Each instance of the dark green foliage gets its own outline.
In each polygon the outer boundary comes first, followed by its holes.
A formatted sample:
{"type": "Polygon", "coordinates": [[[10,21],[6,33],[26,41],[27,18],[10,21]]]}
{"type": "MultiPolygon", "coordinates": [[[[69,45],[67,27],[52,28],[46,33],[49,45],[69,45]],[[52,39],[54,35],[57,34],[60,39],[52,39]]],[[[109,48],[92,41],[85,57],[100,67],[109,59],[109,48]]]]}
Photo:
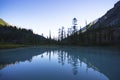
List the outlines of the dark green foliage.
{"type": "Polygon", "coordinates": [[[32,44],[30,45],[37,44],[45,44],[47,41],[47,39],[42,36],[38,35],[33,33],[33,31],[29,29],[29,30],[22,28],[17,28],[16,26],[12,27],[14,26],[6,26],[0,25],[0,43],[10,43],[25,44],[32,44]]]}
{"type": "Polygon", "coordinates": [[[92,29],[90,28],[85,31],[86,32],[81,32],[78,34],[77,32],[73,34],[70,36],[69,36],[61,41],[61,44],[72,45],[120,45],[120,27],[106,27],[108,28],[104,27],[102,28],[92,29]]]}
{"type": "MultiPolygon", "coordinates": [[[[120,46],[120,1],[118,1],[114,6],[113,8],[109,10],[106,14],[101,17],[102,18],[97,19],[94,21],[90,23],[83,28],[82,27],[82,31],[80,30],[71,34],[71,35],[66,38],[62,40],[61,39],[61,44],[65,44],[78,45],[116,45],[120,46]],[[79,33],[79,34],[76,33],[80,32],[79,33]]],[[[75,24],[72,26],[75,27],[75,24]]],[[[73,21],[74,23],[74,18],[73,21]]],[[[76,24],[76,21],[75,22],[76,24]]]]}

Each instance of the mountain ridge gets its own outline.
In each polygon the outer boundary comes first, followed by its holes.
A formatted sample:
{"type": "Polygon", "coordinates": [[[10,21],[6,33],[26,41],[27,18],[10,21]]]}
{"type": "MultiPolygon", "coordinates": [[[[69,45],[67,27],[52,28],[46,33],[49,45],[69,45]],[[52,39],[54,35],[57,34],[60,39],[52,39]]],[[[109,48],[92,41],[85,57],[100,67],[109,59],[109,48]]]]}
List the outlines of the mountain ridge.
{"type": "Polygon", "coordinates": [[[35,34],[31,29],[19,28],[16,26],[9,25],[7,22],[0,18],[0,45],[4,43],[11,44],[18,44],[33,45],[41,45],[49,43],[50,40],[41,35],[35,34]]]}
{"type": "Polygon", "coordinates": [[[100,18],[99,18],[97,22],[90,27],[95,28],[97,28],[102,27],[100,28],[107,27],[120,27],[120,1],[118,1],[114,6],[114,7],[106,12],[106,14],[105,14],[100,18]]]}
{"type": "Polygon", "coordinates": [[[0,19],[0,25],[5,26],[9,26],[9,24],[1,18],[0,19]]]}
{"type": "Polygon", "coordinates": [[[120,46],[120,1],[118,1],[114,6],[114,7],[106,12],[106,14],[105,14],[101,17],[95,20],[84,27],[77,32],[69,36],[61,41],[61,44],[77,45],[101,45],[105,46],[103,45],[111,45],[120,46]]]}

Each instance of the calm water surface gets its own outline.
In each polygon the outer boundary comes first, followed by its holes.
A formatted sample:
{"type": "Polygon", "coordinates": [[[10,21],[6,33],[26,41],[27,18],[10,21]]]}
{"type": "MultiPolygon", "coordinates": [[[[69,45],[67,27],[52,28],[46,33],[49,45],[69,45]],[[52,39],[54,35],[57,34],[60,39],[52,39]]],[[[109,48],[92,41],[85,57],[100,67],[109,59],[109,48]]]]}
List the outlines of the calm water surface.
{"type": "Polygon", "coordinates": [[[120,51],[119,49],[109,48],[103,48],[97,47],[99,48],[93,47],[56,47],[52,48],[46,47],[33,47],[29,48],[23,48],[4,50],[0,50],[0,80],[120,80],[120,51]]]}

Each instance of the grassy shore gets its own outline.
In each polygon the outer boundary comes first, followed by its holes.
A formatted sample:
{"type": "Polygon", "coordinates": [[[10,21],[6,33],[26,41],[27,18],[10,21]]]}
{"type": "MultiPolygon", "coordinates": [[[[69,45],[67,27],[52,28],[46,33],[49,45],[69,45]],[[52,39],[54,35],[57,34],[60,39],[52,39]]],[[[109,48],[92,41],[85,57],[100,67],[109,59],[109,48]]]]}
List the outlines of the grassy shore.
{"type": "Polygon", "coordinates": [[[11,43],[6,44],[4,43],[0,43],[0,49],[8,49],[15,48],[24,47],[28,47],[29,45],[17,44],[9,44],[11,43]]]}
{"type": "Polygon", "coordinates": [[[60,46],[58,47],[67,46],[71,46],[75,47],[73,46],[82,47],[109,47],[116,48],[120,48],[120,46],[116,45],[111,45],[113,46],[108,45],[110,46],[106,45],[107,46],[103,45],[105,46],[99,45],[29,45],[23,44],[19,44],[5,43],[0,43],[0,49],[9,49],[23,47],[28,47],[33,46],[44,47],[48,47],[50,48],[53,47],[51,48],[56,47],[60,46]]]}

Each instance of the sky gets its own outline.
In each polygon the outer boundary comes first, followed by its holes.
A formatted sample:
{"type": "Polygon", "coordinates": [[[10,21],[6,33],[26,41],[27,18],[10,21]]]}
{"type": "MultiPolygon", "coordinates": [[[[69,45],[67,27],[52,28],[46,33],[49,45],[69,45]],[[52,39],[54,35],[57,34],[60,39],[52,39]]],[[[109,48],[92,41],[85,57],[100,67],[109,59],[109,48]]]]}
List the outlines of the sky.
{"type": "Polygon", "coordinates": [[[77,18],[78,30],[80,26],[83,27],[85,26],[85,22],[86,20],[88,24],[89,23],[99,18],[105,14],[109,9],[113,8],[115,3],[120,0],[0,0],[0,18],[1,18],[10,24],[19,27],[28,29],[32,29],[34,33],[39,34],[40,34],[41,36],[42,32],[45,37],[49,36],[49,32],[51,31],[51,35],[54,37],[57,37],[58,33],[58,29],[64,26],[66,31],[67,31],[67,28],[70,28],[72,25],[72,20],[74,17],[77,18]]]}

